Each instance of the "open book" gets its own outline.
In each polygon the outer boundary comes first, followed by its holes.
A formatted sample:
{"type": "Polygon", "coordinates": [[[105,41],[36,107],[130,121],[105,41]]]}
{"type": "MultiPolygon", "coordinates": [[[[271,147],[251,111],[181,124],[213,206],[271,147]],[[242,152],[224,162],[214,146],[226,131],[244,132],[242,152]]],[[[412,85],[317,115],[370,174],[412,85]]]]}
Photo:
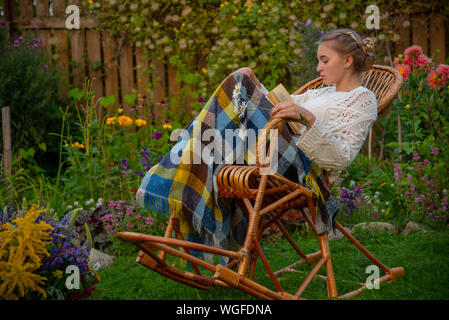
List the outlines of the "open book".
{"type": "MultiPolygon", "coordinates": [[[[279,84],[267,94],[267,98],[275,105],[283,101],[289,101],[294,102],[293,98],[292,98],[288,92],[282,84],[279,84]]],[[[293,131],[299,135],[306,127],[305,125],[297,121],[290,121],[288,122],[293,131]]],[[[271,116],[269,120],[270,122],[271,118],[271,116]]]]}

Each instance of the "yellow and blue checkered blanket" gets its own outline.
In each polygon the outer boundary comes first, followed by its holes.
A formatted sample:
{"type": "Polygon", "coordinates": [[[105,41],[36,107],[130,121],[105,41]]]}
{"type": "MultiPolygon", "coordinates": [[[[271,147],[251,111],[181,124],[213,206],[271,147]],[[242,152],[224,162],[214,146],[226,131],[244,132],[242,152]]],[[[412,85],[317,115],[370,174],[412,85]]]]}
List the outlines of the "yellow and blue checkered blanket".
{"type": "MultiPolygon", "coordinates": [[[[231,144],[226,134],[230,132],[254,132],[257,136],[260,129],[264,128],[270,117],[269,112],[273,105],[246,74],[239,72],[233,72],[221,83],[199,113],[192,121],[169,153],[146,173],[136,195],[137,203],[142,208],[149,209],[161,214],[173,214],[180,218],[180,230],[186,240],[222,248],[236,250],[242,245],[246,234],[247,220],[242,210],[234,200],[218,197],[217,175],[223,166],[231,164],[256,164],[256,139],[243,141],[234,136],[231,144]],[[225,157],[234,153],[239,147],[243,158],[234,157],[234,163],[224,162],[225,157]],[[211,132],[219,135],[211,139],[211,132]],[[221,139],[225,143],[215,143],[221,139]]],[[[277,172],[294,182],[302,184],[318,194],[318,210],[323,221],[327,226],[331,225],[339,205],[329,192],[322,170],[315,166],[295,144],[297,137],[285,127],[279,136],[277,172]]],[[[198,252],[191,253],[201,256],[198,252]]]]}

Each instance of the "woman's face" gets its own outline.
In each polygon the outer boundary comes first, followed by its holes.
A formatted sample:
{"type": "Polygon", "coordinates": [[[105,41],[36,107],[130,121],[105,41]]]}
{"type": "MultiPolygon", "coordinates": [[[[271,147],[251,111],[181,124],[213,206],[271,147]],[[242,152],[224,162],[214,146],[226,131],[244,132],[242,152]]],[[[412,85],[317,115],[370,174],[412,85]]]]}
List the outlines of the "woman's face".
{"type": "Polygon", "coordinates": [[[345,64],[351,64],[347,62],[353,57],[349,55],[346,59],[337,52],[332,49],[328,43],[331,41],[327,41],[320,44],[317,51],[318,65],[316,69],[320,74],[320,75],[323,80],[324,84],[329,85],[336,85],[343,77],[349,70],[344,68],[345,64]]]}

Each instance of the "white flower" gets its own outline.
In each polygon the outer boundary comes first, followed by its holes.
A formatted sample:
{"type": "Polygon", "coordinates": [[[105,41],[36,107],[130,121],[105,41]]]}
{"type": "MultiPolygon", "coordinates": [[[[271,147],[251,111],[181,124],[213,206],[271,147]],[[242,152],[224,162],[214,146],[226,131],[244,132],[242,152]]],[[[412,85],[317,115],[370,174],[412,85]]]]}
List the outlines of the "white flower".
{"type": "Polygon", "coordinates": [[[447,194],[448,190],[447,189],[443,189],[442,192],[443,194],[447,194]]]}
{"type": "Polygon", "coordinates": [[[73,208],[73,206],[69,205],[65,208],[69,210],[73,208]]]}
{"type": "Polygon", "coordinates": [[[404,28],[408,28],[410,25],[410,21],[408,20],[404,20],[406,21],[403,21],[402,25],[404,28]]]}
{"type": "Polygon", "coordinates": [[[74,206],[78,206],[79,204],[78,200],[77,202],[76,200],[74,203],[74,206]]]}
{"type": "Polygon", "coordinates": [[[56,211],[52,208],[50,208],[49,213],[51,214],[55,212],[56,211]]]}
{"type": "Polygon", "coordinates": [[[352,180],[350,182],[350,187],[354,187],[355,186],[355,182],[356,181],[352,180]]]}
{"type": "Polygon", "coordinates": [[[389,186],[393,187],[396,185],[392,184],[389,186]]]}
{"type": "Polygon", "coordinates": [[[388,201],[384,204],[387,206],[391,203],[388,201]]]}
{"type": "Polygon", "coordinates": [[[359,24],[355,21],[354,20],[351,24],[351,28],[353,29],[357,29],[359,26],[359,24]]]}
{"type": "Polygon", "coordinates": [[[88,206],[92,204],[93,202],[94,204],[94,199],[90,198],[92,199],[90,199],[84,203],[86,204],[84,205],[88,206]]]}
{"type": "Polygon", "coordinates": [[[341,18],[339,19],[343,19],[346,18],[346,13],[345,12],[341,12],[339,17],[341,18]]]}
{"type": "Polygon", "coordinates": [[[381,213],[385,213],[385,209],[383,209],[382,208],[381,213]]]}
{"type": "Polygon", "coordinates": [[[96,262],[92,268],[96,271],[98,271],[101,267],[101,266],[100,262],[96,262]]]}

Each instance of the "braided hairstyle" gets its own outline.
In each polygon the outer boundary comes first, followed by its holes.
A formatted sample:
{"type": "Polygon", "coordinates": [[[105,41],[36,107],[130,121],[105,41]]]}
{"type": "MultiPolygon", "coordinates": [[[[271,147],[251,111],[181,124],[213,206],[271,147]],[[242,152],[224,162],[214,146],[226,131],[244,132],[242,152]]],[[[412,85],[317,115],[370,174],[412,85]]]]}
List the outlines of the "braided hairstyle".
{"type": "Polygon", "coordinates": [[[355,72],[363,72],[371,69],[374,62],[374,43],[373,38],[367,37],[362,40],[360,36],[353,29],[344,29],[340,29],[332,30],[324,34],[317,43],[318,46],[325,41],[335,40],[337,41],[331,41],[331,46],[334,50],[342,55],[349,54],[353,56],[353,61],[355,72]]]}

